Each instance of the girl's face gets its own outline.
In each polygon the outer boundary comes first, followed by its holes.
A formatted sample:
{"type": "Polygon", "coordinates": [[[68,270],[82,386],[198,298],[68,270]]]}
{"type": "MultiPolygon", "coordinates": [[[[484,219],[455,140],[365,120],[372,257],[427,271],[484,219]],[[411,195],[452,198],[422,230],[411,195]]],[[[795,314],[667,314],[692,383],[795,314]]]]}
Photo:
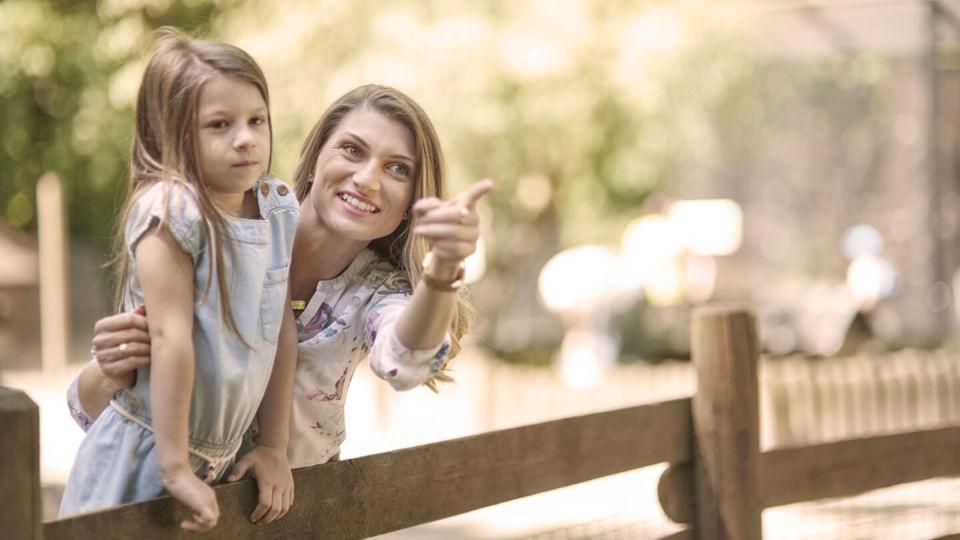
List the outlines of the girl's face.
{"type": "Polygon", "coordinates": [[[365,108],[359,108],[346,115],[320,151],[315,165],[313,183],[308,200],[313,206],[321,224],[331,232],[344,238],[366,244],[373,240],[391,234],[400,224],[411,203],[417,166],[413,136],[407,128],[379,113],[365,108]]]}
{"type": "Polygon", "coordinates": [[[268,122],[269,111],[256,85],[229,76],[217,75],[203,86],[200,92],[198,107],[198,147],[201,172],[211,198],[220,205],[232,210],[237,201],[242,202],[244,192],[252,188],[259,177],[265,173],[271,150],[270,128],[268,122]]]}

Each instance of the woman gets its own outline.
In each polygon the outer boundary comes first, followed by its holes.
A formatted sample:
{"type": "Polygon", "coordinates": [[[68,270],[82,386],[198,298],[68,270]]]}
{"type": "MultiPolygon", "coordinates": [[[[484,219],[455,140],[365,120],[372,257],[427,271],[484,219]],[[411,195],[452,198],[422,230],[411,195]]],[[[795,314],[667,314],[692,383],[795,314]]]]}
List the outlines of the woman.
{"type": "MultiPolygon", "coordinates": [[[[336,459],[345,436],[344,401],[355,367],[367,356],[374,372],[398,390],[450,380],[443,372],[448,360],[458,352],[469,321],[469,308],[460,295],[464,259],[474,252],[480,228],[475,203],[494,187],[489,179],[477,183],[457,197],[444,201],[445,181],[440,143],[426,113],[411,99],[389,86],[365,85],[342,96],[325,112],[305,141],[293,179],[301,208],[294,242],[289,279],[290,294],[297,319],[299,350],[288,451],[291,467],[303,467],[336,459]]],[[[117,389],[131,385],[137,368],[149,363],[149,342],[143,310],[105,318],[96,324],[92,362],[83,369],[70,391],[71,410],[82,426],[100,414],[117,389]]],[[[258,464],[244,459],[238,463],[229,479],[237,479],[248,470],[255,471],[258,464]]]]}

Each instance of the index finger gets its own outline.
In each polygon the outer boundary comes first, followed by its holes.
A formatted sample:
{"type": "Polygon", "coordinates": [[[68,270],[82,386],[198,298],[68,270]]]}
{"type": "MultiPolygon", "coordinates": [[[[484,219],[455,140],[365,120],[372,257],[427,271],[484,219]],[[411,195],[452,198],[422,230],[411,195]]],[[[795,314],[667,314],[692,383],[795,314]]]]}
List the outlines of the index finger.
{"type": "Polygon", "coordinates": [[[479,181],[473,184],[460,194],[451,200],[468,208],[472,209],[479,199],[494,189],[495,184],[492,179],[487,178],[479,181]]]}

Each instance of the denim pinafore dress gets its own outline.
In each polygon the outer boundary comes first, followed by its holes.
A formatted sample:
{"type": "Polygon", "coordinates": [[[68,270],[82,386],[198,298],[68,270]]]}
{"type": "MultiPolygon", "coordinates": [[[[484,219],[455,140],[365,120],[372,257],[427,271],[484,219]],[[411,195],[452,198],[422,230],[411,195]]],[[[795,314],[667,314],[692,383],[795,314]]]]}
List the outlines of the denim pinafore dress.
{"type": "MultiPolygon", "coordinates": [[[[244,435],[253,420],[269,381],[285,306],[289,266],[299,207],[292,190],[275,178],[262,177],[255,187],[262,219],[227,218],[227,236],[231,237],[235,255],[223,257],[233,316],[240,334],[250,347],[245,346],[227,326],[221,314],[220,293],[216,276],[207,285],[215,260],[191,186],[181,183],[159,182],[137,197],[125,224],[125,237],[131,263],[124,309],[128,310],[144,302],[137,276],[134,252],[138,241],[159,223],[163,223],[194,263],[195,301],[192,338],[195,354],[195,377],[189,413],[189,460],[194,472],[210,484],[223,480],[232,467],[244,435]]],[[[60,515],[64,516],[157,497],[164,494],[152,429],[149,388],[150,366],[138,370],[135,386],[121,391],[92,425],[80,447],[61,502],[60,515]]]]}

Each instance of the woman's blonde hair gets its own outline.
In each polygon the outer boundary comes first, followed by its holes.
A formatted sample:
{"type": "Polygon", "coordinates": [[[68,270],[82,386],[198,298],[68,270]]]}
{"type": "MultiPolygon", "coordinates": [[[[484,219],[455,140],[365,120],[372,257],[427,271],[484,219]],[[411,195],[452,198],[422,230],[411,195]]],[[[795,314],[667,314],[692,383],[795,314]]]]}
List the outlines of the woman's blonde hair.
{"type": "MultiPolygon", "coordinates": [[[[266,80],[259,66],[246,52],[235,46],[215,41],[193,39],[174,28],[166,27],[158,30],[154,53],[146,67],[137,96],[129,185],[114,244],[114,259],[116,271],[116,306],[121,310],[129,276],[130,264],[123,228],[133,204],[141,193],[158,182],[187,184],[195,188],[186,192],[192,194],[200,211],[214,263],[200,302],[205,300],[215,273],[220,293],[221,310],[228,328],[245,343],[237,328],[232,313],[224,268],[224,247],[229,257],[233,255],[232,242],[223,242],[227,237],[225,219],[216,209],[206,190],[199,159],[198,136],[198,109],[201,90],[207,82],[219,75],[227,76],[254,85],[259,91],[269,112],[269,95],[266,80]]],[[[267,117],[271,140],[271,151],[268,157],[267,171],[272,159],[272,127],[269,113],[267,117]]]]}
{"type": "MultiPolygon", "coordinates": [[[[366,109],[377,112],[407,128],[413,137],[416,156],[415,179],[411,203],[426,197],[446,198],[443,156],[438,137],[429,118],[418,104],[400,91],[390,87],[378,85],[365,85],[354,89],[336,100],[325,112],[308,135],[301,150],[298,164],[293,175],[297,196],[300,201],[306,200],[312,186],[313,170],[320,153],[332,134],[348,114],[357,109],[366,109]]],[[[405,219],[390,235],[371,241],[370,248],[381,257],[390,261],[414,285],[419,281],[422,273],[422,260],[428,249],[426,241],[409,234],[412,219],[405,219]]],[[[449,330],[452,339],[450,359],[461,350],[461,338],[468,330],[473,311],[462,292],[457,298],[456,310],[449,330]]],[[[445,372],[447,367],[424,384],[436,391],[436,381],[453,381],[445,372]]]]}

